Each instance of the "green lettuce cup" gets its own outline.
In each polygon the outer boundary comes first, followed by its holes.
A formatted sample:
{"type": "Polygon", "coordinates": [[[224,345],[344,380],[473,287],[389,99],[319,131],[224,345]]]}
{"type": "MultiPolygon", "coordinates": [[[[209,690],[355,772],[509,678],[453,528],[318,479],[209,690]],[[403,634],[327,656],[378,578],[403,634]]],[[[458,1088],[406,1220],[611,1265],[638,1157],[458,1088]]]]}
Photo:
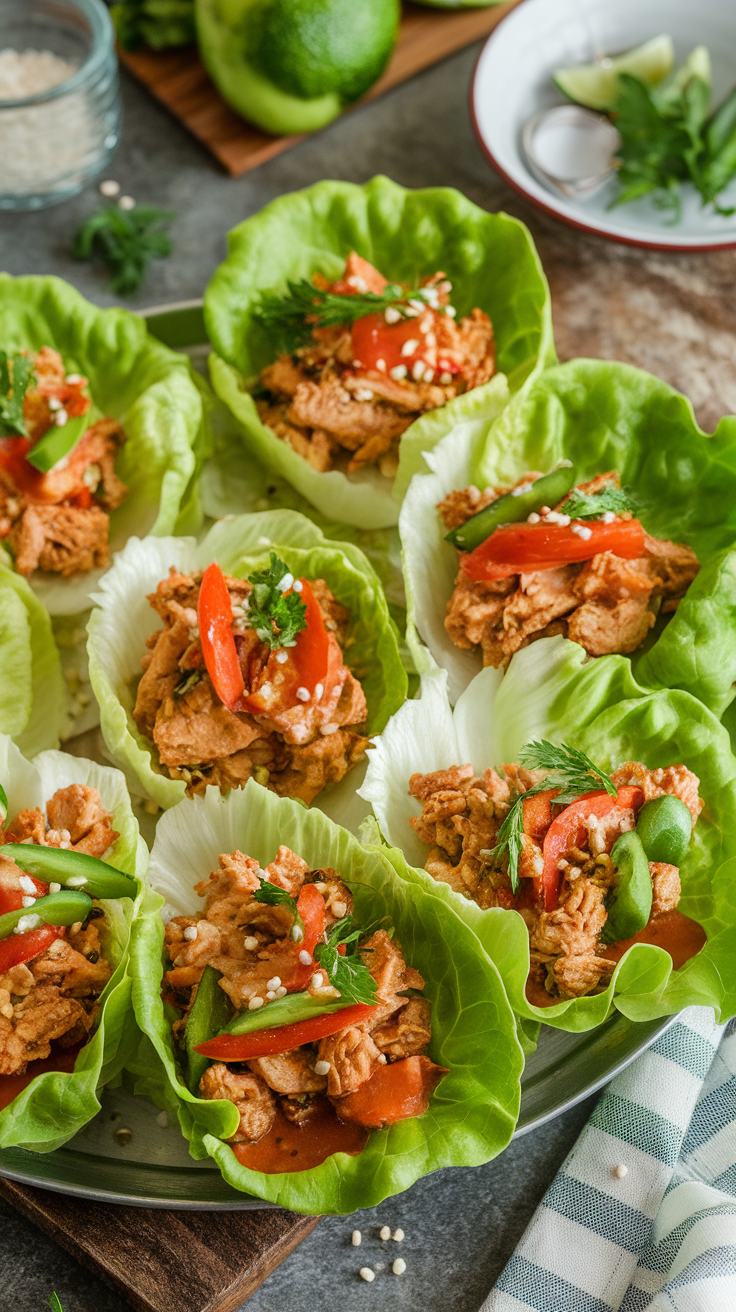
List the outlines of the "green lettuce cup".
{"type": "Polygon", "coordinates": [[[423,673],[420,699],[406,702],[374,745],[361,795],[372,804],[375,820],[366,822],[363,838],[381,837],[403,853],[418,888],[430,892],[470,924],[499,971],[516,1014],[570,1031],[584,1031],[601,1023],[614,1007],[633,1020],[650,1020],[695,1004],[711,1006],[724,1021],[736,1011],[736,978],[732,967],[736,952],[736,764],[725,729],[697,699],[679,689],[648,692],[636,682],[627,658],[610,655],[591,662],[578,644],[556,637],[540,640],[513,656],[505,676],[489,667],[475,677],[452,710],[447,693],[447,674],[435,666],[423,673]],[[499,908],[484,910],[422,870],[430,849],[420,841],[410,823],[422,808],[408,793],[410,775],[471,763],[477,773],[516,761],[523,745],[540,737],[566,743],[583,751],[607,773],[634,759],[651,768],[683,763],[698,776],[704,807],[679,870],[683,892],[677,909],[698,922],[708,935],[704,948],[677,971],[664,949],[637,942],[623,955],[605,992],[539,1008],[528,1003],[525,988],[530,966],[529,935],[518,912],[499,908]]]}
{"type": "Polygon", "coordinates": [[[219,855],[239,849],[266,865],[283,843],[316,868],[333,867],[353,892],[357,925],[385,919],[394,927],[408,963],[422,974],[432,1015],[431,1060],[449,1070],[437,1088],[425,1115],[373,1132],[360,1155],[334,1154],[317,1167],[292,1173],[266,1174],[241,1166],[226,1141],[237,1129],[238,1113],[231,1102],[203,1100],[189,1092],[183,1080],[167,1014],[161,999],[163,925],[156,917],[137,924],[133,942],[134,1006],[139,1025],[156,1052],[145,1045],[135,1062],[136,1090],[169,1107],[174,1094],[181,1126],[196,1160],[211,1156],[233,1187],[304,1214],[347,1213],[402,1191],[424,1175],[441,1167],[478,1165],[491,1159],[510,1141],[518,1114],[523,1058],[511,1012],[496,969],[463,919],[409,879],[399,854],[360,846],[356,839],[318,811],[278,797],[249,780],[246,788],[223,799],[210,788],[204,798],[186,799],[159,820],[151,863],[152,885],[165,901],[164,918],[194,912],[200,902],[192,886],[217,866],[219,855]]]}
{"type": "MultiPolygon", "coordinates": [[[[379,580],[362,552],[352,544],[331,541],[310,521],[296,512],[286,510],[231,517],[218,522],[198,545],[193,538],[163,538],[131,539],[102,579],[88,627],[88,658],[91,684],[100,707],[100,724],[110,756],[125,772],[132,790],[152,799],[165,810],[185,797],[185,781],[172,779],[162,771],[155,748],[139,731],[132,715],[147,637],[161,625],[147,598],[174,565],[181,573],[203,568],[216,560],[225,573],[242,578],[267,565],[273,550],[296,577],[322,578],[351,615],[343,658],[363,686],[368,708],[366,733],[378,734],[406,697],[407,676],[400,658],[398,635],[379,580]]],[[[349,774],[341,785],[324,790],[321,799],[355,789],[349,774]]]]}
{"type": "MultiPolygon", "coordinates": [[[[99,309],[61,279],[51,276],[13,277],[0,273],[0,349],[37,351],[45,345],[60,351],[67,369],[87,376],[92,400],[100,415],[113,417],[123,423],[126,439],[115,461],[115,471],[128,488],[128,496],[110,516],[110,551],[117,552],[131,535],[165,534],[177,531],[184,501],[195,470],[195,447],[202,421],[202,404],[186,357],[168,349],[148,334],[143,319],[124,309],[99,309]]],[[[31,586],[52,615],[72,615],[84,611],[103,570],[94,570],[65,579],[52,574],[31,575],[31,586]]],[[[189,522],[187,532],[197,526],[189,522]]]]}
{"type": "Polygon", "coordinates": [[[659,379],[626,364],[592,360],[577,360],[551,368],[528,384],[492,425],[464,423],[426,457],[431,473],[415,478],[402,506],[400,525],[408,599],[409,631],[415,658],[422,659],[417,632],[437,662],[448,670],[450,696],[453,703],[481,667],[481,654],[456,647],[443,625],[457,570],[457,552],[444,538],[445,530],[436,506],[453,488],[512,484],[530,469],[546,473],[562,458],[573,461],[579,481],[615,469],[634,499],[644,528],[655,537],[685,543],[695,551],[702,567],[674,614],[660,618],[642,647],[630,657],[637,681],[649,688],[682,688],[720,716],[733,697],[736,672],[736,418],[725,417],[711,436],[698,428],[690,401],[659,379]]]}
{"type": "Polygon", "coordinates": [[[36,1076],[0,1113],[0,1148],[16,1147],[47,1153],[63,1145],[100,1111],[99,1090],[118,1077],[128,1057],[134,1052],[139,1038],[132,1010],[129,954],[132,932],[144,913],[148,851],[140,835],[121,772],[59,751],[45,751],[29,762],[7,736],[0,737],[0,782],[7,796],[10,819],[26,808],[44,808],[57,790],[77,783],[97,789],[103,806],[113,814],[112,826],[120,835],[105,860],[115,868],[134,878],[138,890],[137,897],[100,900],[108,926],[103,943],[105,955],[115,969],[100,998],[100,1011],[91,1037],[81,1048],[71,1071],[46,1071],[36,1076]]]}
{"type": "Polygon", "coordinates": [[[285,478],[325,516],[362,528],[381,528],[397,523],[398,505],[414,472],[423,467],[421,455],[468,415],[494,417],[530,374],[554,362],[549,289],[528,229],[513,217],[485,212],[451,188],[410,191],[380,175],[362,186],[329,180],[277,199],[229,233],[229,255],[210,280],[205,299],[205,321],[215,352],[209,363],[213,387],[239,422],[243,441],[258,459],[285,478]],[[461,317],[477,306],[490,315],[496,340],[498,373],[486,384],[421,417],[401,437],[399,469],[393,484],[372,468],[347,476],[338,470],[319,473],[262,423],[248,388],[278,353],[275,341],[253,317],[263,291],[285,291],[287,281],[311,277],[316,271],[336,279],[352,249],[375,264],[387,277],[410,285],[441,268],[453,282],[453,301],[461,317]]]}
{"type": "Polygon", "coordinates": [[[29,758],[46,749],[57,747],[67,723],[69,704],[66,685],[49,615],[25,579],[0,563],[0,662],[2,669],[0,680],[0,735],[9,735],[29,758]]]}

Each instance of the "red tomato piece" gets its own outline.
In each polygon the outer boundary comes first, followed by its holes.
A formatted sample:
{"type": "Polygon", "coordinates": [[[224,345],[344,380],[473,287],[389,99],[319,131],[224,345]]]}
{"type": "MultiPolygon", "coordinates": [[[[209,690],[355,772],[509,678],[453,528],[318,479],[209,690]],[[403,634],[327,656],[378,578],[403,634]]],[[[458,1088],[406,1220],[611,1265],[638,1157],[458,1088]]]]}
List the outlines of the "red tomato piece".
{"type": "Polygon", "coordinates": [[[606,523],[601,521],[572,525],[519,523],[498,527],[488,539],[463,559],[462,568],[470,579],[480,581],[505,577],[517,573],[556,568],[566,564],[586,561],[599,553],[608,552],[625,559],[636,559],[645,555],[645,533],[639,519],[606,523]],[[586,538],[573,531],[575,527],[588,529],[591,535],[586,538]]]}
{"type": "Polygon", "coordinates": [[[435,365],[426,360],[427,348],[424,334],[419,329],[419,321],[427,314],[432,314],[434,323],[434,313],[428,308],[420,316],[401,320],[394,324],[388,324],[383,313],[369,315],[356,321],[352,327],[353,358],[366,370],[379,369],[379,361],[383,361],[387,372],[400,365],[406,366],[409,371],[418,360],[423,360],[434,373],[435,365]],[[411,341],[416,342],[416,349],[404,354],[402,348],[411,341]]]}

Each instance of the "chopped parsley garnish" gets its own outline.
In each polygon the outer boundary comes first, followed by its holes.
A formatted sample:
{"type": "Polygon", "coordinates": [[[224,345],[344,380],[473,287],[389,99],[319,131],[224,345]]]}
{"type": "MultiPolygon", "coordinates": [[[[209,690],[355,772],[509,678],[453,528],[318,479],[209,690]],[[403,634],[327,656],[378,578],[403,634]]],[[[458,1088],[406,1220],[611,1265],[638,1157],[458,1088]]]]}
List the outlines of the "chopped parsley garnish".
{"type": "Polygon", "coordinates": [[[618,516],[635,509],[634,503],[624,490],[610,483],[599,492],[591,494],[574,489],[560,508],[561,512],[576,520],[597,519],[610,512],[618,516]]]}
{"type": "Polygon", "coordinates": [[[173,698],[176,700],[183,698],[189,690],[202,680],[202,670],[198,669],[182,671],[178,680],[173,690],[173,698]]]}
{"type": "Polygon", "coordinates": [[[375,1002],[376,982],[358,952],[358,940],[366,935],[365,929],[353,929],[353,916],[347,916],[334,924],[328,932],[326,941],[317,945],[314,955],[317,962],[326,972],[330,984],[338,990],[342,999],[355,1003],[371,1004],[375,1002]],[[345,953],[341,954],[338,950],[339,946],[345,946],[345,953]]]}
{"type": "Polygon", "coordinates": [[[33,365],[30,357],[17,353],[8,354],[5,350],[0,350],[0,437],[19,436],[27,436],[23,412],[24,398],[33,374],[33,365]]]}
{"type": "Polygon", "coordinates": [[[617,790],[611,779],[583,752],[564,743],[558,746],[543,739],[526,744],[519,753],[519,763],[530,769],[545,769],[547,773],[544,779],[533,785],[515,800],[498,831],[496,846],[492,849],[481,850],[481,854],[497,865],[506,856],[512,889],[516,892],[519,884],[518,865],[522,849],[524,826],[523,804],[525,799],[535,794],[553,789],[559,789],[554,805],[565,806],[587,793],[602,788],[610,795],[616,797],[617,790]]]}
{"type": "Polygon", "coordinates": [[[255,572],[247,578],[252,586],[246,617],[247,626],[254,628],[259,638],[273,650],[294,646],[299,632],[306,628],[306,606],[297,591],[289,592],[287,596],[281,585],[289,573],[288,566],[271,551],[269,567],[255,572]]]}
{"type": "Polygon", "coordinates": [[[388,283],[381,295],[369,292],[338,293],[317,288],[308,280],[288,281],[288,294],[282,295],[271,292],[262,292],[259,304],[253,312],[254,316],[277,340],[280,349],[288,354],[311,341],[312,328],[350,324],[371,314],[382,313],[389,307],[394,307],[400,311],[408,309],[410,315],[414,312],[408,305],[410,300],[420,301],[428,305],[436,300],[436,290],[424,288],[409,291],[397,284],[388,283]]]}
{"type": "Polygon", "coordinates": [[[137,291],[143,281],[150,261],[155,258],[164,258],[172,253],[172,240],[164,228],[176,217],[174,212],[147,206],[137,206],[131,210],[122,210],[116,204],[104,208],[87,220],[76,235],[72,247],[72,254],[79,260],[91,260],[98,254],[112,273],[110,284],[111,291],[121,295],[129,295],[137,291]]]}
{"type": "Polygon", "coordinates": [[[284,889],[272,883],[267,879],[262,879],[260,886],[253,894],[253,900],[267,905],[284,907],[293,917],[292,936],[297,942],[304,938],[304,922],[298,911],[296,900],[284,889]],[[298,927],[301,933],[298,938],[293,935],[294,927],[298,927]]]}

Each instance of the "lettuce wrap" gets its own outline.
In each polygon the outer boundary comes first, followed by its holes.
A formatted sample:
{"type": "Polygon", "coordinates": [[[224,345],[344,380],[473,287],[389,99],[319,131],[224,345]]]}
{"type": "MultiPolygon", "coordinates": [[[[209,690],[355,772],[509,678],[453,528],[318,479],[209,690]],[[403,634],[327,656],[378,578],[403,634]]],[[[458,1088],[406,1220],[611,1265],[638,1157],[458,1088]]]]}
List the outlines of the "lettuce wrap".
{"type": "Polygon", "coordinates": [[[416,631],[448,673],[450,698],[454,702],[481,667],[481,654],[456,647],[444,628],[445,611],[457,572],[457,552],[444,538],[445,530],[436,506],[452,489],[512,484],[528,471],[548,472],[561,458],[572,460],[579,481],[615,468],[634,500],[645,529],[656,537],[687,543],[697,554],[702,568],[673,615],[660,618],[647,639],[631,658],[635,677],[645,688],[684,688],[720,716],[733,697],[736,663],[736,418],[725,417],[711,436],[697,426],[690,401],[660,380],[628,365],[594,360],[577,360],[550,369],[529,383],[492,425],[464,423],[426,457],[431,473],[415,478],[402,507],[400,523],[407,589],[410,644],[417,655],[416,631]]]}
{"type": "Polygon", "coordinates": [[[7,736],[0,736],[0,781],[7,795],[9,817],[26,808],[44,808],[57,789],[76,783],[96,788],[106,809],[114,814],[113,825],[120,835],[107,859],[109,864],[137,879],[139,892],[134,902],[129,899],[101,900],[110,931],[104,949],[115,971],[102,993],[100,1013],[92,1036],[81,1049],[72,1072],[50,1071],[39,1074],[0,1113],[0,1148],[18,1147],[48,1153],[64,1144],[101,1110],[96,1092],[117,1077],[138,1040],[132,1009],[128,953],[132,930],[142,917],[148,852],[138,830],[122,774],[116,770],[57,751],[45,751],[29,762],[7,736]]]}
{"type": "Polygon", "coordinates": [[[215,351],[209,365],[214,389],[239,421],[244,444],[266,465],[283,476],[325,516],[362,528],[381,528],[397,523],[398,505],[414,472],[423,467],[422,454],[467,416],[493,418],[529,375],[554,361],[548,285],[527,228],[509,215],[486,213],[449,187],[409,191],[380,175],[363,186],[329,180],[280,198],[230,232],[228,257],[213,276],[205,296],[205,320],[215,351]],[[285,290],[286,281],[311,277],[316,271],[337,278],[353,248],[392,279],[411,284],[441,268],[453,282],[453,301],[462,316],[478,304],[493,320],[499,372],[490,382],[421,417],[401,437],[399,470],[393,485],[373,468],[348,476],[339,471],[318,472],[262,424],[248,387],[277,354],[274,342],[252,316],[263,290],[285,290]]]}
{"type": "MultiPolygon", "coordinates": [[[[143,320],[125,309],[98,309],[72,287],[54,276],[13,277],[0,273],[0,348],[10,351],[24,349],[37,352],[44,344],[60,351],[67,369],[87,376],[91,397],[100,415],[120,419],[127,438],[116,459],[116,472],[129,489],[127,499],[111,514],[110,548],[116,552],[132,534],[165,534],[177,531],[182,503],[195,468],[194,446],[201,426],[202,406],[186,357],[168,349],[148,334],[143,320]]],[[[52,615],[78,613],[89,607],[89,597],[103,571],[97,570],[67,578],[43,573],[31,578],[31,586],[52,615]]]]}
{"type": "Polygon", "coordinates": [[[736,765],[725,729],[697,699],[679,689],[648,692],[634,678],[627,658],[612,655],[590,662],[581,647],[560,637],[540,640],[514,655],[505,674],[489,668],[474,677],[452,711],[447,692],[447,674],[435,666],[424,671],[420,699],[406,702],[374,745],[361,795],[372,804],[376,821],[367,821],[362,835],[375,841],[378,826],[384,840],[403,851],[417,885],[438,897],[471,925],[500,972],[512,1006],[519,1015],[570,1031],[584,1031],[602,1022],[614,1006],[632,1020],[649,1020],[694,1004],[712,1006],[724,1020],[736,1011],[736,983],[733,967],[736,951],[736,765]],[[483,909],[445,885],[434,881],[422,868],[430,851],[418,838],[409,821],[421,808],[408,792],[409,776],[468,763],[480,774],[487,767],[517,761],[520,747],[539,737],[580,748],[605,772],[633,759],[653,768],[682,763],[698,775],[704,806],[680,869],[682,893],[678,909],[700,923],[708,935],[704,948],[677,971],[664,949],[637,942],[621,959],[605,992],[539,1008],[529,1004],[524,992],[530,961],[527,926],[515,910],[483,909]]]}
{"type": "Polygon", "coordinates": [[[196,1160],[211,1156],[234,1187],[302,1213],[346,1213],[402,1191],[426,1173],[447,1166],[476,1165],[488,1161],[509,1142],[518,1114],[523,1057],[498,973],[461,917],[409,880],[400,854],[362,846],[322,814],[273,795],[250,780],[244,789],[223,799],[210,788],[204,798],[187,799],[159,820],[151,863],[153,886],[165,901],[164,917],[194,912],[201,903],[192,886],[217,865],[219,855],[239,849],[266,865],[284,843],[316,868],[334,867],[354,895],[356,926],[384,919],[394,927],[408,962],[421,972],[432,1011],[431,1060],[449,1068],[424,1115],[372,1133],[360,1155],[336,1154],[315,1168],[292,1173],[266,1174],[242,1167],[225,1140],[236,1131],[239,1115],[231,1102],[198,1099],[185,1088],[161,994],[163,925],[155,916],[137,924],[133,941],[134,1004],[139,1026],[156,1049],[147,1062],[136,1060],[136,1091],[166,1106],[174,1092],[180,1124],[196,1160]]]}
{"type": "Polygon", "coordinates": [[[56,747],[67,722],[68,702],[67,690],[49,615],[24,578],[0,564],[0,661],[3,667],[0,682],[0,735],[9,735],[29,758],[44,749],[56,747]]]}
{"type": "Polygon", "coordinates": [[[199,545],[191,538],[131,539],[102,580],[90,620],[88,650],[91,683],[99,704],[102,731],[112,759],[125,770],[131,789],[149,797],[165,809],[182,800],[185,792],[184,780],[173,780],[161,772],[152,744],[141,735],[132,716],[147,636],[160,625],[146,598],[173,566],[184,572],[202,568],[216,559],[225,573],[243,577],[267,564],[273,549],[296,576],[323,577],[340,602],[350,610],[350,628],[345,659],[362,684],[368,702],[368,733],[379,733],[406,696],[407,677],[400,658],[397,635],[379,580],[361,551],[350,544],[329,541],[313,523],[297,513],[285,510],[231,517],[216,524],[199,545]]]}

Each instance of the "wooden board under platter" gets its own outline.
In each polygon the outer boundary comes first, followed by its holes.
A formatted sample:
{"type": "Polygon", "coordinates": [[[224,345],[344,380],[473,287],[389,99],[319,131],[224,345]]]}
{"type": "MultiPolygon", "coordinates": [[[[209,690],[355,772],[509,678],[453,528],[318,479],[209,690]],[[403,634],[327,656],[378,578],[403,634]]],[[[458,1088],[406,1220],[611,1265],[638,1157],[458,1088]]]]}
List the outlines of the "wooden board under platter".
{"type": "MultiPolygon", "coordinates": [[[[148,49],[119,53],[122,64],[205,145],[232,176],[239,176],[292,146],[303,138],[296,136],[271,136],[243,120],[222,99],[201,63],[195,46],[158,53],[148,49]]],[[[421,6],[405,1],[398,40],[386,72],[363,99],[370,100],[489,33],[520,0],[512,0],[497,6],[448,11],[421,6]]]]}

